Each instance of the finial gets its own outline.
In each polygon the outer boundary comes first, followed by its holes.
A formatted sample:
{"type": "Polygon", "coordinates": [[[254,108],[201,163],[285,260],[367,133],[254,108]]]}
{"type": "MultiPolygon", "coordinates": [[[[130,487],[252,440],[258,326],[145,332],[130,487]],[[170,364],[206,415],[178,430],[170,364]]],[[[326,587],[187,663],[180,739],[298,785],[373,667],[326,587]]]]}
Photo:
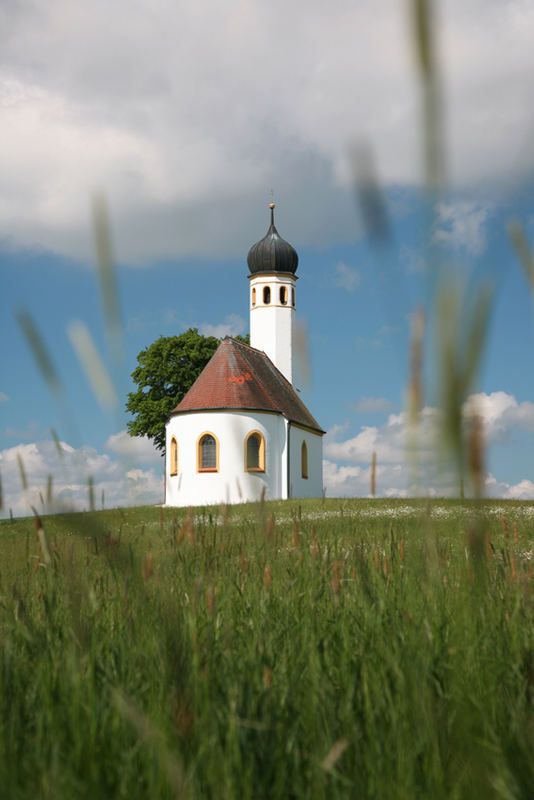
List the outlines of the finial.
{"type": "Polygon", "coordinates": [[[271,210],[271,225],[274,226],[274,210],[275,206],[274,199],[274,192],[272,188],[270,191],[271,197],[271,201],[269,205],[269,207],[271,210]]]}

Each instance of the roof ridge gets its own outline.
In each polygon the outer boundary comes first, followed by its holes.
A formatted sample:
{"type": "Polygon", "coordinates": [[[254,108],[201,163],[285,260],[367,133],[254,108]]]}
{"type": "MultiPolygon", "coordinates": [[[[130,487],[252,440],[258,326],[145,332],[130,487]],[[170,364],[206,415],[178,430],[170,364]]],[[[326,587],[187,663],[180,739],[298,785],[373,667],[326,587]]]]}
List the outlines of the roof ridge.
{"type": "Polygon", "coordinates": [[[221,343],[225,341],[230,341],[235,344],[252,350],[257,352],[264,353],[264,351],[255,348],[251,345],[236,339],[231,336],[227,335],[222,339],[221,343]]]}

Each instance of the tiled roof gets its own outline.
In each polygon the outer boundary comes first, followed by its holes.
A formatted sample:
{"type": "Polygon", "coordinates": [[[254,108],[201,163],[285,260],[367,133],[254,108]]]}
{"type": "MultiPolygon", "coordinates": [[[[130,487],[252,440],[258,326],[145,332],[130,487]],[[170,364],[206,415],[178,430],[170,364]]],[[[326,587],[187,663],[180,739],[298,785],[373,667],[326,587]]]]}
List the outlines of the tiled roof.
{"type": "Polygon", "coordinates": [[[170,415],[191,411],[223,409],[242,409],[277,412],[292,422],[322,433],[322,429],[307,409],[289,382],[274,365],[265,353],[226,336],[198,378],[170,415]]]}

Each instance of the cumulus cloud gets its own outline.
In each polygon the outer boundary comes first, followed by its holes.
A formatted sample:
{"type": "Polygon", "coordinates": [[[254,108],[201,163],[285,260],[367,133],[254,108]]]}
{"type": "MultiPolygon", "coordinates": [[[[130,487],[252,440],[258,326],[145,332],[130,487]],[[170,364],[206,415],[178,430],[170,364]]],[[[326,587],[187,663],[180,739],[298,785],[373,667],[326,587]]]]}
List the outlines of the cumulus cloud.
{"type": "MultiPolygon", "coordinates": [[[[410,432],[405,411],[398,414],[390,414],[385,424],[381,426],[363,426],[357,435],[341,442],[335,441],[332,435],[327,434],[324,441],[324,452],[326,456],[333,459],[355,463],[370,463],[374,451],[377,453],[380,463],[395,464],[404,463],[408,438],[410,432]]],[[[429,459],[435,448],[436,441],[438,410],[430,407],[425,407],[420,414],[420,422],[417,432],[417,438],[419,458],[429,459]]]]}
{"type": "MultiPolygon", "coordinates": [[[[41,247],[84,258],[93,252],[88,230],[88,193],[97,186],[109,195],[119,258],[132,262],[167,256],[230,255],[246,252],[251,231],[264,225],[261,206],[272,185],[283,203],[284,219],[296,242],[321,243],[355,235],[347,151],[354,139],[370,141],[385,185],[414,185],[420,178],[418,88],[409,15],[404,4],[391,0],[380,3],[334,0],[329,4],[296,0],[292,3],[230,0],[223,4],[162,0],[73,3],[63,0],[49,0],[45,3],[7,3],[2,9],[2,70],[0,74],[0,123],[2,131],[0,210],[0,236],[14,247],[41,247]]],[[[534,68],[534,8],[527,4],[453,0],[442,5],[437,34],[445,87],[452,176],[459,182],[481,182],[524,171],[530,125],[531,76],[534,68]]],[[[473,242],[473,228],[462,233],[473,242]]]]}
{"type": "Polygon", "coordinates": [[[534,500],[534,483],[527,479],[522,479],[516,484],[511,485],[505,482],[499,482],[490,472],[486,477],[485,483],[486,493],[488,496],[508,499],[523,500],[534,500]]]}
{"type": "MultiPolygon", "coordinates": [[[[325,458],[323,462],[323,482],[328,496],[369,496],[371,491],[371,467],[367,467],[339,465],[325,458]]],[[[378,465],[376,469],[376,487],[378,496],[393,497],[405,497],[409,494],[405,485],[406,479],[402,465],[392,465],[382,466],[378,465]]]]}
{"type": "Polygon", "coordinates": [[[534,500],[534,482],[524,479],[518,483],[509,487],[503,495],[503,497],[511,499],[530,500],[534,500]]]}
{"type": "Polygon", "coordinates": [[[225,336],[234,336],[243,334],[246,328],[245,320],[240,316],[236,314],[229,314],[222,323],[214,325],[207,323],[201,323],[199,326],[199,332],[205,336],[213,336],[217,338],[222,338],[225,336]]]}
{"type": "MultiPolygon", "coordinates": [[[[363,426],[355,436],[342,439],[347,427],[334,425],[324,438],[325,474],[324,481],[329,494],[355,495],[368,494],[370,483],[370,464],[375,452],[377,459],[377,485],[379,496],[403,496],[417,492],[444,495],[458,493],[457,478],[439,442],[440,409],[426,406],[421,412],[419,424],[416,430],[411,429],[406,413],[390,414],[386,422],[379,426],[363,426]]],[[[463,413],[465,423],[475,413],[480,417],[486,448],[505,440],[514,431],[534,432],[534,403],[528,401],[518,402],[514,396],[501,391],[488,394],[480,393],[471,395],[464,404],[463,413]]],[[[486,477],[486,491],[489,496],[528,499],[534,485],[527,477],[514,485],[497,481],[491,474],[486,477]]]]}
{"type": "Polygon", "coordinates": [[[487,393],[477,393],[470,396],[464,405],[463,416],[471,416],[476,413],[482,420],[485,440],[490,443],[504,440],[512,430],[534,431],[534,403],[529,401],[518,402],[514,396],[502,391],[487,393]]]}
{"type": "Polygon", "coordinates": [[[125,429],[118,433],[109,436],[104,446],[106,450],[108,450],[123,458],[142,462],[143,463],[151,462],[161,464],[162,460],[162,454],[154,445],[152,441],[146,436],[138,437],[132,437],[125,429]]]}
{"type": "Polygon", "coordinates": [[[67,509],[80,510],[89,508],[89,477],[93,481],[95,504],[100,508],[103,494],[105,507],[162,503],[162,476],[157,468],[143,469],[126,465],[120,460],[87,446],[76,449],[64,442],[60,443],[59,450],[53,442],[42,441],[18,446],[0,451],[0,473],[2,477],[3,499],[3,508],[0,514],[27,515],[32,513],[32,506],[41,512],[67,509]],[[49,476],[52,476],[52,499],[49,503],[47,495],[49,476]],[[26,478],[27,488],[23,486],[20,464],[26,478]]]}

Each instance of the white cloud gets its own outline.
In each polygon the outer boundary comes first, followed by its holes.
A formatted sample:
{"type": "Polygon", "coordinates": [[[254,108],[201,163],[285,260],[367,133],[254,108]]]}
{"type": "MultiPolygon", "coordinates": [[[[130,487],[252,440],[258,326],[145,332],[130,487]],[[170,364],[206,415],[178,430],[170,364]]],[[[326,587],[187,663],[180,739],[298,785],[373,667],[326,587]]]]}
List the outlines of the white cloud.
{"type": "Polygon", "coordinates": [[[527,479],[520,480],[517,484],[511,485],[505,482],[500,482],[489,472],[485,481],[485,487],[487,496],[509,499],[524,500],[534,500],[534,483],[527,479]]]}
{"type": "Polygon", "coordinates": [[[103,490],[105,507],[150,504],[163,501],[161,469],[154,468],[142,470],[138,467],[129,469],[119,461],[88,446],[75,449],[65,443],[61,442],[61,456],[53,442],[34,442],[0,451],[0,472],[2,477],[3,503],[2,515],[27,515],[32,513],[32,506],[39,511],[47,511],[71,509],[80,510],[89,508],[89,495],[88,482],[90,475],[93,480],[95,505],[100,508],[103,490]],[[47,487],[49,474],[53,481],[53,500],[51,504],[47,504],[47,487]],[[19,467],[19,457],[22,462],[27,480],[27,490],[23,488],[19,467]]]}
{"type": "MultiPolygon", "coordinates": [[[[2,70],[0,77],[1,172],[0,235],[14,246],[36,246],[86,258],[92,251],[88,222],[88,192],[99,186],[109,195],[119,258],[135,261],[178,255],[234,255],[245,252],[254,229],[261,235],[266,216],[262,207],[270,186],[275,187],[287,226],[295,240],[316,243],[355,235],[347,152],[349,143],[362,138],[373,143],[378,169],[386,185],[420,182],[419,102],[409,10],[395,0],[378,3],[335,0],[328,5],[300,0],[291,3],[230,0],[223,4],[162,0],[73,3],[66,0],[49,0],[45,3],[9,3],[2,8],[2,70]]],[[[437,34],[444,76],[452,178],[463,183],[484,181],[523,171],[529,150],[531,76],[534,70],[534,7],[528,4],[454,0],[442,5],[437,34]]],[[[473,243],[472,230],[462,233],[473,243]]]]}
{"type": "Polygon", "coordinates": [[[199,333],[205,336],[213,336],[217,338],[222,338],[225,336],[233,336],[240,335],[244,333],[246,326],[245,320],[240,316],[236,314],[229,314],[222,323],[214,325],[207,323],[201,323],[199,326],[199,333]]]}
{"type": "MultiPolygon", "coordinates": [[[[405,412],[390,415],[382,426],[363,426],[355,436],[339,441],[347,426],[333,426],[324,438],[325,482],[329,494],[368,494],[370,483],[370,465],[374,452],[377,458],[377,487],[379,495],[387,496],[390,491],[396,496],[417,491],[442,495],[457,493],[457,478],[439,442],[440,409],[426,406],[421,412],[417,430],[411,430],[405,412]]],[[[485,447],[504,440],[513,431],[534,432],[534,403],[527,401],[519,403],[514,396],[501,392],[471,394],[463,407],[464,420],[476,412],[482,420],[485,447]]],[[[514,485],[498,481],[489,473],[486,479],[486,494],[493,497],[512,497],[528,499],[534,485],[526,478],[514,485]]]]}
{"type": "Polygon", "coordinates": [[[355,408],[356,412],[386,413],[392,409],[392,404],[388,399],[384,398],[362,397],[358,402],[355,408]]]}
{"type": "MultiPolygon", "coordinates": [[[[341,442],[335,440],[342,430],[341,426],[333,426],[323,441],[325,456],[351,462],[369,462],[375,450],[381,461],[387,463],[394,463],[403,461],[406,444],[409,433],[406,412],[391,414],[382,426],[363,426],[357,435],[341,442]]],[[[470,395],[463,407],[464,419],[476,412],[482,420],[484,440],[488,445],[503,439],[513,430],[534,431],[534,403],[527,401],[519,403],[513,395],[501,391],[488,394],[480,393],[470,395]]],[[[419,457],[429,458],[436,445],[440,412],[438,408],[428,406],[421,410],[417,438],[419,445],[419,457]]],[[[362,398],[362,402],[372,401],[374,398],[362,398]]]]}
{"type": "MultiPolygon", "coordinates": [[[[331,435],[327,434],[324,441],[324,452],[327,457],[354,463],[370,463],[374,452],[376,452],[380,464],[395,464],[404,463],[409,432],[406,414],[402,412],[398,414],[390,414],[386,422],[381,426],[363,426],[357,435],[341,442],[334,441],[331,435]]],[[[420,458],[428,459],[435,448],[438,410],[434,408],[427,407],[421,411],[417,439],[420,458]]]]}
{"type": "MultiPolygon", "coordinates": [[[[323,462],[323,482],[328,496],[368,496],[371,492],[371,467],[347,466],[341,466],[325,458],[323,462]]],[[[376,490],[376,495],[386,497],[404,497],[408,495],[408,491],[405,485],[406,479],[403,467],[399,465],[390,465],[382,466],[378,465],[375,472],[376,490]]]]}
{"type": "Polygon", "coordinates": [[[509,487],[503,495],[504,498],[527,500],[534,500],[534,482],[524,479],[518,483],[509,487]]]}
{"type": "Polygon", "coordinates": [[[118,433],[110,436],[105,443],[104,448],[125,459],[132,459],[143,463],[150,462],[162,464],[162,454],[148,437],[131,437],[125,429],[118,433]]]}
{"type": "Polygon", "coordinates": [[[350,292],[354,292],[359,285],[361,278],[359,272],[355,268],[347,266],[344,262],[338,262],[335,269],[336,272],[333,283],[336,288],[342,288],[350,292]]]}
{"type": "Polygon", "coordinates": [[[434,239],[457,248],[463,248],[469,253],[476,255],[482,253],[486,246],[486,234],[484,228],[490,209],[486,206],[482,206],[476,203],[463,201],[455,203],[446,203],[438,205],[436,226],[434,232],[434,239]]]}
{"type": "Polygon", "coordinates": [[[515,397],[502,391],[489,393],[479,393],[471,395],[465,403],[463,411],[465,416],[476,414],[480,416],[483,422],[483,428],[485,440],[490,443],[505,439],[511,430],[534,431],[534,403],[529,401],[518,402],[515,397]]]}
{"type": "Polygon", "coordinates": [[[7,394],[1,391],[0,392],[0,403],[3,402],[8,402],[10,398],[9,397],[7,394]]]}

